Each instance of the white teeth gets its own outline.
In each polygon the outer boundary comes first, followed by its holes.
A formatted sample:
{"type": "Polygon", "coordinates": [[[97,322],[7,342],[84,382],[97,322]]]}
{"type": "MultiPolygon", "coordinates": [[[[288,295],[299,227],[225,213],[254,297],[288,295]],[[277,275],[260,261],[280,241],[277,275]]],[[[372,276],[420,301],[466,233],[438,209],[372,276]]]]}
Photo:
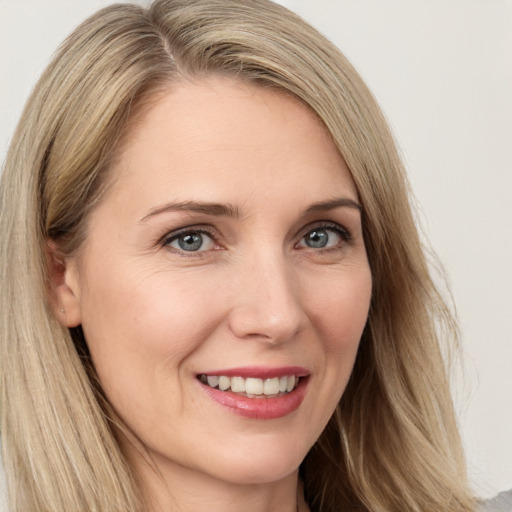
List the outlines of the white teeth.
{"type": "Polygon", "coordinates": [[[291,392],[298,384],[299,378],[294,375],[270,378],[269,379],[253,378],[234,377],[210,375],[209,376],[201,375],[200,378],[201,382],[213,388],[217,388],[223,391],[230,390],[235,393],[244,393],[247,397],[275,396],[291,392]]]}
{"type": "Polygon", "coordinates": [[[266,395],[271,395],[278,394],[279,392],[279,378],[273,378],[271,379],[266,379],[263,384],[263,393],[266,395]]]}
{"type": "Polygon", "coordinates": [[[246,392],[246,384],[245,379],[244,379],[240,377],[232,377],[231,380],[231,391],[236,392],[246,392]]]}
{"type": "Polygon", "coordinates": [[[207,382],[210,387],[214,387],[218,386],[219,382],[219,377],[217,376],[208,376],[207,378],[207,382]]]}
{"type": "Polygon", "coordinates": [[[246,381],[246,391],[248,394],[255,395],[259,395],[263,394],[263,383],[262,379],[258,378],[247,378],[246,381]]]}
{"type": "Polygon", "coordinates": [[[220,376],[219,379],[219,383],[218,385],[220,390],[224,390],[222,391],[229,389],[231,385],[231,379],[228,377],[224,376],[220,376]]]}
{"type": "Polygon", "coordinates": [[[288,378],[287,388],[287,392],[289,392],[294,389],[295,383],[295,376],[292,376],[288,378]]]}

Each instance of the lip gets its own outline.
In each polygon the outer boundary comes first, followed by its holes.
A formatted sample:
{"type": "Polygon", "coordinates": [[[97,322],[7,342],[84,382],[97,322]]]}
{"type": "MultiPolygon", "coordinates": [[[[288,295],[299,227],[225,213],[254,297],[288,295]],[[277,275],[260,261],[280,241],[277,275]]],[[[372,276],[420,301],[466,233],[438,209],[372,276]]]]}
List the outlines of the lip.
{"type": "Polygon", "coordinates": [[[271,368],[269,367],[254,366],[252,367],[245,367],[224,369],[202,372],[201,373],[207,376],[216,376],[239,377],[248,378],[250,377],[266,379],[285,376],[294,375],[298,377],[304,377],[308,376],[310,372],[306,368],[298,366],[292,366],[271,368]]]}
{"type": "Polygon", "coordinates": [[[291,414],[299,408],[305,396],[309,380],[309,373],[304,367],[282,367],[278,368],[245,367],[204,372],[205,375],[222,375],[230,377],[241,376],[239,377],[271,378],[289,375],[294,375],[301,378],[296,388],[285,395],[273,398],[251,398],[228,391],[222,391],[211,387],[197,380],[198,384],[208,397],[220,405],[237,414],[252,419],[267,420],[281,418],[291,414]]]}

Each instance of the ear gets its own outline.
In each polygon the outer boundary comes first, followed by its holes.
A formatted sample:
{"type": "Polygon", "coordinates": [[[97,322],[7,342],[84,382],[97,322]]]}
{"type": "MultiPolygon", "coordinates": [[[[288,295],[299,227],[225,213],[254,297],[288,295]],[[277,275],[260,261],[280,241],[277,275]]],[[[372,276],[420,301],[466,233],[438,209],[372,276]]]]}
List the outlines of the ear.
{"type": "Polygon", "coordinates": [[[56,317],[63,326],[70,327],[76,327],[81,324],[81,314],[80,291],[76,258],[65,257],[59,250],[57,244],[53,241],[47,241],[47,264],[49,277],[50,293],[50,297],[56,317]]]}

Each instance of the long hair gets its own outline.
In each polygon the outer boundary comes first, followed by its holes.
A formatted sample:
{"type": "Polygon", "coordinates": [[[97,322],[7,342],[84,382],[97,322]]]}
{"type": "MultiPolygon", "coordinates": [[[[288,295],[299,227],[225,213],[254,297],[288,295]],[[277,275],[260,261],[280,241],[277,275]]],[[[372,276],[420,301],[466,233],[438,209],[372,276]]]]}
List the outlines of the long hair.
{"type": "Polygon", "coordinates": [[[54,239],[65,254],[73,254],[85,238],[88,213],[100,200],[117,146],[134,113],[160,90],[185,77],[220,75],[289,92],[318,114],[351,171],[363,209],[363,232],[373,279],[373,293],[369,316],[351,379],[326,429],[306,457],[300,469],[307,500],[313,511],[446,512],[473,511],[473,503],[466,482],[465,465],[450,396],[446,365],[442,356],[444,343],[456,340],[455,322],[432,281],[413,218],[403,167],[384,117],[361,78],[337,48],[292,12],[266,0],[156,0],[148,9],[123,3],[103,9],[80,25],[62,45],[30,96],[10,146],[0,186],[0,280],[1,284],[0,341],[1,433],[12,512],[137,512],[146,508],[116,437],[116,420],[98,385],[80,328],[69,330],[57,323],[48,292],[47,243],[54,239]]]}

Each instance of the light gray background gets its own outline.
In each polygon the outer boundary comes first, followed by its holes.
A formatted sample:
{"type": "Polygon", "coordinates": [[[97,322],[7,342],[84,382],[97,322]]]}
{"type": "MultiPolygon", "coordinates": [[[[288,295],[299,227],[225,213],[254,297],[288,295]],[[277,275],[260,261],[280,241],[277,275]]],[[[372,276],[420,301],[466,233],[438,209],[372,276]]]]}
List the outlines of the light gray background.
{"type": "MultiPolygon", "coordinates": [[[[470,474],[476,493],[485,497],[512,486],[512,0],[280,0],[310,21],[341,48],[368,82],[382,106],[394,130],[410,173],[410,177],[420,208],[420,222],[448,271],[459,313],[465,357],[465,377],[456,375],[455,397],[469,461],[470,474]]],[[[0,160],[4,158],[6,147],[29,91],[57,45],[77,23],[98,8],[110,2],[103,0],[0,0],[0,160]]]]}

